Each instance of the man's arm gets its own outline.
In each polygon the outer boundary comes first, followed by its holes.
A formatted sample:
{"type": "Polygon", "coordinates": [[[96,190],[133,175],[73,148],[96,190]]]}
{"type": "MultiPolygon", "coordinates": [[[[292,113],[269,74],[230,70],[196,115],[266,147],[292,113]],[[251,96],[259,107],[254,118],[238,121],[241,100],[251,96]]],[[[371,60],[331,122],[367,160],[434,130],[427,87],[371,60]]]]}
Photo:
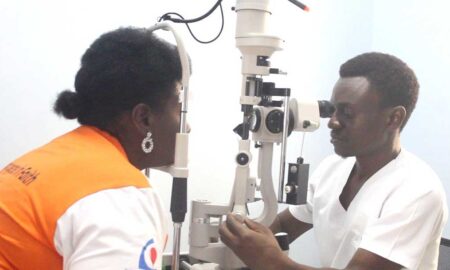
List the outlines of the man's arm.
{"type": "MultiPolygon", "coordinates": [[[[220,227],[219,231],[222,241],[249,267],[254,270],[277,270],[281,269],[286,270],[338,270],[331,268],[316,268],[296,263],[285,254],[281,250],[271,230],[261,224],[248,219],[240,220],[233,215],[229,214],[226,221],[220,227]]],[[[395,263],[373,253],[359,248],[355,255],[344,270],[399,270],[403,267],[395,263]]]]}
{"type": "Polygon", "coordinates": [[[314,226],[308,223],[303,222],[297,219],[290,213],[289,209],[285,209],[284,211],[277,215],[274,221],[270,227],[270,229],[274,234],[280,232],[284,232],[288,234],[290,243],[297,239],[300,236],[309,230],[314,226]]]}

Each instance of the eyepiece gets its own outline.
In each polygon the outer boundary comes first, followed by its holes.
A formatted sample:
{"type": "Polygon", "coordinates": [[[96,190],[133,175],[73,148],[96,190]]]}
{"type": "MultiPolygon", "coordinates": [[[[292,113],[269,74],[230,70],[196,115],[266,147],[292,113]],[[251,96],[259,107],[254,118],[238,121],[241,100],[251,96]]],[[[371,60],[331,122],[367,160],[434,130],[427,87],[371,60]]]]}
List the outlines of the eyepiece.
{"type": "Polygon", "coordinates": [[[334,106],[330,101],[324,100],[320,100],[319,102],[318,100],[320,116],[322,118],[330,118],[334,112],[335,111],[335,107],[334,106]]]}

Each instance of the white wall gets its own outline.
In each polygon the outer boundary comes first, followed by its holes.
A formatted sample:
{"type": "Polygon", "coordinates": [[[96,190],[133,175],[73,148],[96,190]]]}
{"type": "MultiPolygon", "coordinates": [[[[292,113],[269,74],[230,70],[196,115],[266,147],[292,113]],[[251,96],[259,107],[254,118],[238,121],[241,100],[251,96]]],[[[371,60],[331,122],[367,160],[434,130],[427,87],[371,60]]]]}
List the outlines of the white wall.
{"type": "MultiPolygon", "coordinates": [[[[450,114],[450,19],[448,12],[450,5],[449,1],[436,0],[424,1],[399,1],[377,0],[374,6],[373,50],[382,51],[396,55],[408,63],[416,73],[420,84],[420,93],[416,109],[404,130],[402,137],[404,147],[416,154],[429,163],[441,178],[447,193],[447,201],[450,202],[450,163],[448,157],[450,153],[450,125],[446,119],[450,114]]],[[[443,233],[446,238],[450,238],[450,227],[448,223],[443,233]]]]}
{"type": "MultiPolygon", "coordinates": [[[[308,13],[301,12],[287,1],[275,0],[273,4],[273,32],[286,40],[285,50],[274,55],[271,65],[290,72],[288,76],[274,79],[279,87],[291,87],[294,97],[306,96],[321,99],[329,98],[334,82],[338,78],[337,69],[342,62],[360,53],[372,50],[386,50],[405,58],[417,72],[423,86],[418,108],[405,132],[405,143],[410,150],[417,152],[432,164],[450,187],[450,174],[444,154],[450,152],[445,140],[448,136],[448,125],[440,121],[448,110],[448,83],[445,79],[444,66],[448,69],[448,39],[445,47],[439,44],[449,36],[439,21],[447,19],[443,16],[438,18],[431,15],[441,8],[430,9],[429,13],[435,23],[423,26],[421,18],[414,21],[413,27],[398,22],[397,15],[405,12],[406,2],[418,6],[419,1],[388,1],[332,0],[309,1],[312,11],[308,13]],[[437,26],[442,30],[433,35],[437,26]],[[421,29],[419,35],[414,35],[417,28],[421,29]],[[425,94],[429,90],[436,94],[425,94]]],[[[120,26],[149,26],[156,22],[157,17],[168,11],[176,11],[189,18],[198,16],[208,10],[214,1],[167,0],[163,1],[139,0],[117,1],[96,0],[63,1],[51,0],[42,1],[22,0],[14,1],[0,0],[0,168],[21,154],[77,126],[76,122],[59,119],[50,110],[57,93],[66,88],[73,88],[73,80],[82,54],[92,41],[102,33],[120,26]]],[[[241,118],[238,101],[240,90],[240,67],[239,52],[234,46],[235,13],[230,10],[235,1],[224,0],[225,29],[219,40],[209,45],[201,45],[192,40],[184,26],[179,28],[193,61],[193,73],[190,86],[192,92],[189,119],[191,126],[189,197],[193,199],[206,199],[216,202],[228,202],[234,175],[234,158],[237,148],[237,138],[231,131],[241,118]]],[[[313,169],[324,156],[331,153],[327,127],[307,136],[303,153],[313,169]]],[[[296,260],[317,265],[317,255],[312,234],[310,233],[291,247],[291,254],[296,260]]],[[[210,19],[192,27],[201,39],[214,37],[220,26],[220,13],[215,13],[210,19]]],[[[151,178],[153,185],[159,189],[166,204],[169,209],[171,177],[153,171],[151,178]]],[[[289,161],[294,160],[300,151],[300,135],[292,135],[288,151],[289,161]]],[[[187,250],[187,222],[183,229],[182,249],[187,250]]],[[[417,12],[403,14],[403,20],[423,16],[417,12]]]]}

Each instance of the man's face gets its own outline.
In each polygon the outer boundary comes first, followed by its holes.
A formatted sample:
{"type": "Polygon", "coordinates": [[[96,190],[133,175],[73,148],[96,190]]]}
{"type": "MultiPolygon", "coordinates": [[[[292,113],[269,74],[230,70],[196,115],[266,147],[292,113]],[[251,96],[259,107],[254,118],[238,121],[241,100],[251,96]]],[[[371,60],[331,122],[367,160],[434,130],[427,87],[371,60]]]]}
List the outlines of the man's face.
{"type": "Polygon", "coordinates": [[[342,78],[337,81],[333,90],[331,101],[336,108],[335,112],[329,121],[328,126],[331,130],[331,141],[337,154],[343,157],[356,156],[366,156],[377,152],[387,143],[388,137],[385,129],[386,115],[379,105],[380,99],[376,91],[369,89],[370,85],[367,79],[363,77],[350,77],[348,78],[342,78]]]}

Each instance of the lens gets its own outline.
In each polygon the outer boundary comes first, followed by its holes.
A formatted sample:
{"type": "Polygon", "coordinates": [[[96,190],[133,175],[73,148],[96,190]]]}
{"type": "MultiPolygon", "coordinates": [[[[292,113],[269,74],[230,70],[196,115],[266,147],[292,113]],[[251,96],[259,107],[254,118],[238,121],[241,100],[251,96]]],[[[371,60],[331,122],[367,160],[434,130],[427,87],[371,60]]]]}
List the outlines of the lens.
{"type": "Polygon", "coordinates": [[[333,114],[335,110],[335,108],[333,104],[329,101],[325,100],[321,100],[319,101],[318,101],[320,116],[322,118],[330,118],[333,114]]]}
{"type": "Polygon", "coordinates": [[[268,130],[272,133],[276,134],[282,132],[283,128],[283,120],[284,114],[281,110],[277,109],[273,109],[275,110],[270,111],[267,116],[266,119],[266,126],[268,130]]]}

